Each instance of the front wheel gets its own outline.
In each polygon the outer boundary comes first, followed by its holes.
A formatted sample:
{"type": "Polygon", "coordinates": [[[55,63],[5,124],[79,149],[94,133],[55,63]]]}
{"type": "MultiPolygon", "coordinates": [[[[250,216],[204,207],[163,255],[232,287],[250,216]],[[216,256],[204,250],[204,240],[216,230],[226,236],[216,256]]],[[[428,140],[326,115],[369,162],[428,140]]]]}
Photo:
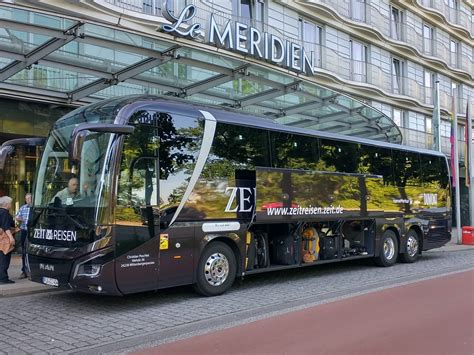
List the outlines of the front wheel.
{"type": "Polygon", "coordinates": [[[406,239],[405,252],[402,254],[400,256],[401,261],[407,263],[412,263],[416,261],[419,255],[420,249],[419,237],[417,232],[415,230],[411,229],[408,233],[406,239]]]}
{"type": "Polygon", "coordinates": [[[398,243],[396,235],[392,230],[386,230],[383,234],[381,240],[381,249],[379,253],[379,256],[374,259],[377,265],[386,267],[394,265],[396,262],[398,254],[398,243]]]}
{"type": "Polygon", "coordinates": [[[223,293],[231,287],[234,281],[236,274],[236,258],[231,248],[223,242],[213,242],[208,246],[206,247],[201,256],[197,271],[195,288],[198,293],[205,296],[215,296],[223,293]]]}

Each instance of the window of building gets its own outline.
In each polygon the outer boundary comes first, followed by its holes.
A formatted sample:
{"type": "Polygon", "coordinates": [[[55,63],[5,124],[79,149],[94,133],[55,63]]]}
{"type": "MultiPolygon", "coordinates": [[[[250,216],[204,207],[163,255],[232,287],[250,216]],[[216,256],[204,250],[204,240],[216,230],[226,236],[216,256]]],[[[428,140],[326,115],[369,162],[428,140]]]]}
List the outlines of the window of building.
{"type": "Polygon", "coordinates": [[[399,9],[395,7],[391,6],[391,20],[390,24],[391,28],[391,37],[397,40],[403,40],[403,12],[399,9]]]}
{"type": "Polygon", "coordinates": [[[440,123],[440,135],[443,137],[450,137],[451,133],[451,126],[449,121],[442,120],[440,123]]]}
{"type": "Polygon", "coordinates": [[[352,40],[351,41],[351,66],[352,80],[360,82],[367,82],[367,46],[362,43],[352,40]]]}
{"type": "Polygon", "coordinates": [[[401,60],[397,58],[393,58],[392,61],[392,85],[393,93],[398,94],[403,94],[403,87],[404,83],[403,80],[404,66],[404,62],[401,60]]]}
{"type": "Polygon", "coordinates": [[[429,55],[433,55],[433,40],[434,36],[433,35],[433,31],[434,31],[432,27],[427,25],[428,24],[423,24],[423,49],[424,53],[429,55]]]}
{"type": "Polygon", "coordinates": [[[393,108],[392,117],[393,121],[400,127],[404,127],[405,126],[404,121],[404,111],[399,109],[393,108]]]}
{"type": "Polygon", "coordinates": [[[409,127],[407,128],[414,130],[422,132],[424,132],[426,127],[425,126],[425,118],[423,115],[414,113],[416,114],[410,114],[409,121],[408,123],[409,127]]]}
{"type": "Polygon", "coordinates": [[[358,21],[360,21],[365,22],[366,18],[366,1],[364,0],[350,0],[350,11],[351,19],[358,21]]]}
{"type": "Polygon", "coordinates": [[[456,0],[447,0],[448,9],[449,13],[448,20],[455,23],[458,23],[458,1],[456,0]]]}
{"type": "Polygon", "coordinates": [[[463,101],[462,100],[462,85],[454,81],[452,81],[451,84],[451,95],[455,97],[457,106],[456,110],[459,114],[459,112],[463,112],[463,108],[461,106],[463,101]]]}
{"type": "Polygon", "coordinates": [[[321,26],[318,25],[303,19],[300,19],[299,23],[300,29],[300,37],[303,43],[305,50],[313,52],[316,67],[321,67],[321,54],[322,34],[323,30],[321,26]]]}
{"type": "MultiPolygon", "coordinates": [[[[158,15],[160,15],[161,7],[160,9],[161,1],[157,0],[143,0],[143,12],[147,14],[158,15]]],[[[186,1],[182,0],[181,2],[185,3],[186,1]]],[[[179,5],[175,8],[180,8],[179,5]]],[[[170,4],[173,3],[171,0],[170,4]]]]}
{"type": "Polygon", "coordinates": [[[265,9],[263,0],[233,0],[233,13],[237,14],[239,20],[245,23],[256,25],[256,27],[263,26],[264,18],[264,13],[265,9]]]}
{"type": "Polygon", "coordinates": [[[426,132],[428,133],[432,133],[432,118],[430,117],[426,117],[426,121],[425,119],[426,125],[426,132]]]}
{"type": "Polygon", "coordinates": [[[457,67],[458,63],[458,52],[459,54],[458,48],[459,44],[457,41],[451,40],[450,41],[450,62],[451,66],[456,67],[457,67]]]}
{"type": "Polygon", "coordinates": [[[425,103],[430,104],[434,103],[433,102],[434,82],[434,75],[432,72],[425,70],[424,73],[424,79],[425,99],[425,103]]]}
{"type": "Polygon", "coordinates": [[[457,130],[458,128],[458,140],[463,141],[465,141],[465,126],[461,125],[458,125],[457,130]]]}

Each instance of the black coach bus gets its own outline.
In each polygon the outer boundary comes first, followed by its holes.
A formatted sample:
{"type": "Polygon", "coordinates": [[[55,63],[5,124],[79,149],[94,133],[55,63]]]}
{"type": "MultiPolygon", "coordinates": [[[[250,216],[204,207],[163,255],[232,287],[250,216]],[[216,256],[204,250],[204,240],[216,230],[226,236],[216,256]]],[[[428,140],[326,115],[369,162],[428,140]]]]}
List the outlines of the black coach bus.
{"type": "Polygon", "coordinates": [[[47,140],[37,174],[30,219],[28,259],[32,280],[53,286],[100,294],[120,295],[193,283],[199,293],[210,296],[224,293],[237,277],[255,273],[363,258],[373,258],[380,266],[391,266],[397,261],[414,262],[423,251],[445,245],[451,238],[451,200],[447,159],[436,152],[280,125],[266,119],[147,96],[130,96],[105,101],[77,109],[56,122],[47,140]]]}

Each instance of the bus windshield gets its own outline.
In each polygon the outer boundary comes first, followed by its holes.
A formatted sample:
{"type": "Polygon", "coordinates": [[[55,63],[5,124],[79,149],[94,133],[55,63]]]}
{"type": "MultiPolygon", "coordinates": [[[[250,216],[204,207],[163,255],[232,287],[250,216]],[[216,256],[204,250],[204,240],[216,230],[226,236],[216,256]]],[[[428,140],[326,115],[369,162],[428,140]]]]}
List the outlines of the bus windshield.
{"type": "MultiPolygon", "coordinates": [[[[114,135],[109,133],[89,133],[86,137],[82,146],[80,161],[74,164],[69,159],[68,152],[71,134],[75,126],[70,125],[54,129],[51,133],[46,143],[41,163],[39,167],[34,199],[34,210],[45,218],[55,215],[57,223],[63,217],[65,225],[73,225],[77,229],[89,229],[93,223],[101,224],[106,222],[104,212],[108,204],[107,198],[110,186],[109,165],[108,161],[114,140],[114,135]]],[[[40,218],[40,223],[51,224],[40,218]]]]}

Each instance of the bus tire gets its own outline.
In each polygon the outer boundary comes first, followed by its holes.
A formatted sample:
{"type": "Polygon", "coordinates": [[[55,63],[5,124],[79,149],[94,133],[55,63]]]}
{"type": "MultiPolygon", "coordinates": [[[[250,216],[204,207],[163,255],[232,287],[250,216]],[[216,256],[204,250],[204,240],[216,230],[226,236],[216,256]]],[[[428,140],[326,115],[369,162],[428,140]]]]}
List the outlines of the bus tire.
{"type": "Polygon", "coordinates": [[[198,293],[204,296],[215,296],[226,292],[232,285],[235,279],[236,273],[236,258],[231,248],[223,242],[216,241],[208,245],[204,250],[199,261],[196,278],[195,289],[198,293]]]}
{"type": "Polygon", "coordinates": [[[417,232],[413,229],[410,229],[406,237],[405,252],[400,255],[400,260],[405,263],[412,263],[416,261],[419,255],[420,249],[420,245],[419,236],[417,232]]]}
{"type": "Polygon", "coordinates": [[[381,240],[381,249],[379,253],[379,256],[374,259],[375,263],[379,266],[387,267],[391,266],[395,264],[398,256],[398,244],[397,237],[394,231],[390,230],[386,230],[383,234],[381,240]]]}

